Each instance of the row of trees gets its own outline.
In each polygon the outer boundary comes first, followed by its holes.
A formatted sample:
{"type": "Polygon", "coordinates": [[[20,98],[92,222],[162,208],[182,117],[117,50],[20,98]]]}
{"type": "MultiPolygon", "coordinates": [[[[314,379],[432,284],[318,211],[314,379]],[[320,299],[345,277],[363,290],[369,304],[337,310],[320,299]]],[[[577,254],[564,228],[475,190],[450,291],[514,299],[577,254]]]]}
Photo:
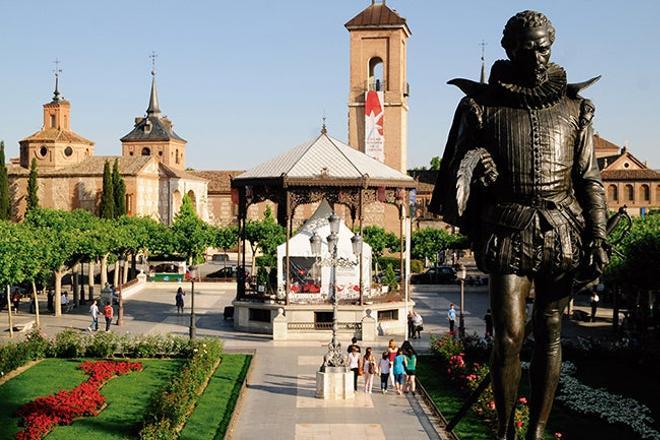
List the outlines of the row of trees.
{"type": "Polygon", "coordinates": [[[235,228],[213,228],[198,217],[189,198],[184,197],[180,211],[175,217],[173,224],[169,227],[147,217],[130,217],[124,216],[114,219],[99,218],[84,210],[66,211],[37,208],[29,210],[23,223],[0,222],[0,286],[31,283],[36,300],[36,284],[54,284],[55,315],[60,315],[62,280],[65,274],[81,263],[88,263],[90,276],[94,274],[94,264],[98,261],[101,265],[101,284],[107,279],[107,265],[117,260],[120,256],[131,257],[133,262],[138,254],[180,255],[192,262],[198,261],[209,246],[227,249],[236,245],[235,228]]]}

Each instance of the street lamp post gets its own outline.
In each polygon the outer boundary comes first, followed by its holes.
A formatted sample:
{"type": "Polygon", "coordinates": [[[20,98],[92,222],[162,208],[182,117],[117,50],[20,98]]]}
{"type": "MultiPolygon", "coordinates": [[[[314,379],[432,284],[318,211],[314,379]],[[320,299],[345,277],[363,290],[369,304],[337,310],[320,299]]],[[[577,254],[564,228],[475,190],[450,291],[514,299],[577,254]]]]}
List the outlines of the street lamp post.
{"type": "Polygon", "coordinates": [[[196,338],[196,328],[195,305],[195,282],[196,266],[190,266],[189,269],[191,280],[191,309],[189,331],[189,336],[191,340],[196,338]]]}
{"type": "Polygon", "coordinates": [[[358,258],[355,262],[343,257],[338,257],[337,247],[338,249],[340,218],[334,213],[329,216],[328,220],[330,228],[330,234],[326,237],[329,255],[328,258],[321,258],[321,238],[315,231],[310,240],[310,244],[312,253],[316,258],[317,264],[330,267],[331,271],[330,276],[330,287],[333,300],[333,310],[332,339],[328,346],[328,351],[324,357],[323,363],[320,370],[324,372],[326,367],[346,367],[346,362],[341,349],[341,345],[338,341],[337,337],[338,327],[338,297],[336,289],[336,267],[352,267],[358,264],[361,256],[362,248],[362,239],[359,234],[355,234],[351,239],[353,254],[358,258]]]}
{"type": "Polygon", "coordinates": [[[119,275],[118,279],[119,287],[119,304],[117,324],[119,326],[123,325],[123,315],[124,311],[123,300],[122,287],[123,275],[122,271],[124,270],[125,260],[123,255],[120,255],[118,262],[119,262],[119,275]]]}
{"type": "Polygon", "coordinates": [[[464,338],[465,334],[464,309],[464,287],[466,276],[466,270],[465,266],[461,264],[457,273],[457,277],[460,281],[460,303],[459,326],[459,336],[464,338]]]}

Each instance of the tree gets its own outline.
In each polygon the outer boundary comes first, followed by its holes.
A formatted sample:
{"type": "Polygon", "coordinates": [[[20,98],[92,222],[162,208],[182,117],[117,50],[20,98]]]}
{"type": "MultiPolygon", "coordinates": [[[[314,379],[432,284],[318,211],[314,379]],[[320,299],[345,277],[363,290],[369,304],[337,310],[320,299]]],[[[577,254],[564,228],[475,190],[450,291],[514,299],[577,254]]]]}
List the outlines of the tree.
{"type": "Polygon", "coordinates": [[[286,241],[286,232],[285,228],[277,223],[274,218],[270,207],[266,207],[263,220],[251,220],[246,223],[245,227],[246,239],[249,241],[253,256],[252,265],[252,274],[255,273],[256,260],[255,256],[259,252],[266,256],[273,257],[276,253],[277,247],[286,241]]]}
{"type": "Polygon", "coordinates": [[[413,233],[411,237],[411,253],[414,259],[427,259],[437,263],[437,256],[439,252],[452,247],[452,245],[456,240],[453,235],[443,229],[433,228],[421,228],[413,233]]]}
{"type": "Polygon", "coordinates": [[[195,264],[204,253],[213,239],[209,226],[202,220],[197,215],[191,200],[186,194],[183,198],[180,210],[176,215],[171,229],[174,237],[175,252],[186,257],[190,264],[195,264]]]}
{"type": "Polygon", "coordinates": [[[27,188],[27,202],[26,213],[33,209],[38,207],[39,203],[38,195],[37,168],[37,163],[36,158],[32,158],[27,188]]]}
{"type": "Polygon", "coordinates": [[[114,218],[118,218],[126,214],[126,189],[124,180],[119,171],[118,159],[115,159],[113,166],[112,173],[112,181],[114,208],[114,218]]]}
{"type": "Polygon", "coordinates": [[[385,250],[389,250],[391,252],[395,252],[399,250],[400,245],[399,240],[395,234],[388,232],[383,228],[379,226],[367,226],[363,228],[363,238],[364,242],[370,245],[372,250],[373,259],[376,276],[378,273],[378,260],[383,254],[385,250]]]}
{"type": "Polygon", "coordinates": [[[4,141],[0,141],[0,220],[11,220],[11,207],[9,191],[9,186],[7,169],[5,164],[4,141]]]}
{"type": "Polygon", "coordinates": [[[103,175],[103,186],[100,209],[100,217],[102,218],[109,219],[114,218],[115,207],[114,206],[114,193],[112,175],[110,169],[109,161],[105,161],[103,175]]]}
{"type": "Polygon", "coordinates": [[[430,165],[430,170],[439,170],[440,168],[441,163],[441,159],[439,156],[435,156],[431,158],[430,165]]]}

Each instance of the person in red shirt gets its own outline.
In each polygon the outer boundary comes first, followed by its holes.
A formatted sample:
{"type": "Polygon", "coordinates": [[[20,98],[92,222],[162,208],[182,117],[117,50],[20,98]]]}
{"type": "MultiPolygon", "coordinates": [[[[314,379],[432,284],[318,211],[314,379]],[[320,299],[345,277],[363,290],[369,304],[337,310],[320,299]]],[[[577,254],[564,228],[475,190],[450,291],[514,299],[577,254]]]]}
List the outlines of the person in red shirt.
{"type": "Polygon", "coordinates": [[[106,302],[106,304],[103,311],[105,317],[106,325],[106,332],[110,330],[111,323],[113,318],[114,311],[112,306],[111,306],[110,302],[106,302]]]}

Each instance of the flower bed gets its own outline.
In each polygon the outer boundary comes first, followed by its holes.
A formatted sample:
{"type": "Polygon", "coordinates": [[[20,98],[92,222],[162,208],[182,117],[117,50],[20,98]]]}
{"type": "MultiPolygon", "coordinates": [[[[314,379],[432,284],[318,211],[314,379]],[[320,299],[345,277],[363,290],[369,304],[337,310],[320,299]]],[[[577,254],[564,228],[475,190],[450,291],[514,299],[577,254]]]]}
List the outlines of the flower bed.
{"type": "Polygon", "coordinates": [[[112,377],[125,374],[142,369],[142,364],[138,362],[85,361],[78,366],[89,375],[89,379],[71,390],[63,390],[51,396],[40,397],[22,407],[17,411],[16,415],[22,418],[23,430],[16,435],[16,440],[24,440],[41,439],[53,429],[57,424],[66,425],[71,424],[75,418],[83,416],[95,416],[105,403],[105,399],[100,392],[100,388],[112,377]]]}
{"type": "Polygon", "coordinates": [[[160,393],[155,396],[152,403],[139,437],[144,440],[153,439],[165,439],[176,438],[193,408],[199,395],[219,363],[222,347],[219,341],[215,339],[205,339],[191,342],[192,354],[176,378],[160,393]]]}

